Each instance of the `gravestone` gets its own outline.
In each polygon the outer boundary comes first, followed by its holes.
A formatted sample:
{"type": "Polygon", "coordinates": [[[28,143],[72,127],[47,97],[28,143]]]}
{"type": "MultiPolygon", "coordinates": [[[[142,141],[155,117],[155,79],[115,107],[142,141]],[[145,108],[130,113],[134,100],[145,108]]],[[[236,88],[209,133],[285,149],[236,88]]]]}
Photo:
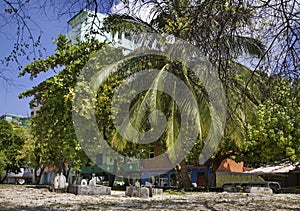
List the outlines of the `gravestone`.
{"type": "Polygon", "coordinates": [[[127,186],[126,188],[125,195],[131,197],[132,197],[133,193],[133,188],[135,187],[131,186],[127,186]]]}
{"type": "Polygon", "coordinates": [[[66,178],[63,174],[62,172],[59,176],[59,180],[58,187],[60,189],[65,189],[67,187],[66,178]]]}
{"type": "Polygon", "coordinates": [[[139,182],[137,181],[134,186],[127,186],[126,189],[125,195],[131,197],[140,197],[141,186],[139,182]]]}
{"type": "Polygon", "coordinates": [[[138,181],[136,182],[135,183],[133,194],[134,197],[140,197],[141,186],[139,182],[138,181]]]}
{"type": "Polygon", "coordinates": [[[59,175],[58,172],[54,179],[53,186],[54,186],[54,190],[58,189],[59,185],[59,175]]]}
{"type": "Polygon", "coordinates": [[[153,188],[153,185],[151,184],[152,183],[146,182],[144,187],[141,187],[140,183],[138,182],[136,182],[134,186],[131,185],[126,187],[126,190],[125,195],[131,197],[137,197],[146,198],[153,197],[154,194],[163,194],[163,189],[159,188],[153,188]]]}
{"type": "Polygon", "coordinates": [[[81,181],[81,185],[73,185],[69,188],[69,192],[72,193],[79,195],[111,195],[111,187],[110,187],[99,185],[96,184],[96,180],[94,176],[89,182],[86,181],[88,180],[82,179],[81,181]],[[86,184],[88,183],[88,185],[86,184]]]}
{"type": "Polygon", "coordinates": [[[149,189],[149,197],[152,197],[153,195],[153,193],[152,188],[153,190],[152,185],[153,187],[152,183],[148,182],[146,182],[145,185],[145,187],[149,189]]]}
{"type": "Polygon", "coordinates": [[[257,194],[272,194],[273,192],[273,190],[269,187],[250,187],[249,190],[250,193],[257,194]]]}
{"type": "Polygon", "coordinates": [[[53,183],[50,187],[50,191],[51,190],[55,192],[65,192],[67,191],[68,183],[66,181],[66,177],[62,174],[64,173],[59,174],[58,172],[57,174],[54,178],[53,183]]]}
{"type": "Polygon", "coordinates": [[[81,182],[81,186],[86,186],[87,184],[87,180],[86,179],[82,179],[81,182]]]}
{"type": "Polygon", "coordinates": [[[89,182],[89,186],[96,186],[96,182],[95,178],[92,178],[89,182]]]}
{"type": "Polygon", "coordinates": [[[163,194],[163,189],[159,188],[152,188],[152,194],[155,195],[159,195],[163,194]]]}
{"type": "Polygon", "coordinates": [[[149,188],[145,187],[142,187],[140,191],[140,197],[143,198],[149,198],[149,188]]]}

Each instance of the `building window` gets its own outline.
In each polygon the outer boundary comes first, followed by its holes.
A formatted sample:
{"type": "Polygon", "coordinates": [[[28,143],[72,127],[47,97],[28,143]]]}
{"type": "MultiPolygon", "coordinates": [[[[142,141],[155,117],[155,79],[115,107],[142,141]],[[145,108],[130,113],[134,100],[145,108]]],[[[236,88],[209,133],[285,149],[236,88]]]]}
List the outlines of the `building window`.
{"type": "Polygon", "coordinates": [[[122,40],[122,33],[118,32],[118,40],[122,40]]]}
{"type": "Polygon", "coordinates": [[[152,151],[153,152],[149,152],[149,158],[154,158],[154,152],[152,151]]]}
{"type": "Polygon", "coordinates": [[[125,32],[125,39],[130,40],[131,40],[131,34],[129,32],[125,32]]]}

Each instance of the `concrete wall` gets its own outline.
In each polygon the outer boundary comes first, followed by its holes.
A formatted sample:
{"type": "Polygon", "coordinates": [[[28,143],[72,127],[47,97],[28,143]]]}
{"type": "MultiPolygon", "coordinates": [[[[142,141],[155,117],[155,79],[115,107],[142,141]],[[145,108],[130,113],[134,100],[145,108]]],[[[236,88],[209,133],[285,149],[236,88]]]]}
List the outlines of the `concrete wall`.
{"type": "Polygon", "coordinates": [[[264,181],[262,178],[257,175],[248,173],[230,172],[217,172],[216,175],[216,187],[222,187],[223,184],[233,182],[259,182],[264,181]]]}

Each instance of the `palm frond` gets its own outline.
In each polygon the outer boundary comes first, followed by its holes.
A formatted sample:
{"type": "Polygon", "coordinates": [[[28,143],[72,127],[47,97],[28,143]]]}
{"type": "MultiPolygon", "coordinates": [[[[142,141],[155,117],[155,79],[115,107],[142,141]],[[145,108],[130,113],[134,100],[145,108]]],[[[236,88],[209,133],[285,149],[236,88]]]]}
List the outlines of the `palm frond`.
{"type": "Polygon", "coordinates": [[[175,145],[177,140],[180,128],[179,121],[178,123],[178,119],[176,116],[176,108],[175,101],[172,101],[172,102],[170,106],[170,115],[167,123],[166,134],[166,138],[165,140],[168,151],[169,159],[170,159],[172,163],[177,163],[178,158],[178,154],[175,152],[178,151],[175,147],[183,147],[181,146],[175,145]]]}
{"type": "Polygon", "coordinates": [[[262,41],[249,37],[241,36],[229,35],[231,36],[223,36],[220,40],[220,46],[222,46],[226,49],[227,49],[234,55],[248,54],[249,55],[259,57],[259,58],[263,56],[265,52],[266,48],[266,47],[262,41]]]}
{"type": "Polygon", "coordinates": [[[142,32],[156,32],[156,31],[151,25],[144,21],[139,18],[124,14],[112,14],[105,18],[103,22],[103,26],[102,29],[107,32],[112,32],[110,33],[115,34],[117,32],[126,32],[132,34],[130,35],[138,34],[142,32]]]}

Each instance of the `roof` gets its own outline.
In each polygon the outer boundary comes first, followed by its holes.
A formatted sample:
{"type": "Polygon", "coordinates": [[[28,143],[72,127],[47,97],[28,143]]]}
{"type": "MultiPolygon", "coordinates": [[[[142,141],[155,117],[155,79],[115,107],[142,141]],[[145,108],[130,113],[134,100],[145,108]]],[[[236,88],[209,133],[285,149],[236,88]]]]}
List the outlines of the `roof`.
{"type": "Polygon", "coordinates": [[[299,164],[300,163],[291,164],[293,163],[286,163],[282,164],[274,166],[270,166],[260,167],[256,169],[245,172],[246,173],[287,173],[296,169],[299,164]]]}
{"type": "Polygon", "coordinates": [[[78,16],[83,13],[89,12],[87,10],[83,9],[81,10],[69,20],[68,19],[67,23],[70,24],[70,22],[76,18],[78,16]]]}
{"type": "Polygon", "coordinates": [[[22,126],[26,126],[28,125],[27,121],[31,118],[27,116],[23,116],[14,114],[2,114],[4,115],[0,116],[0,120],[4,120],[10,123],[10,122],[14,122],[22,126]]]}
{"type": "Polygon", "coordinates": [[[6,116],[18,118],[25,119],[29,119],[29,117],[28,116],[24,116],[15,114],[8,114],[6,113],[2,115],[1,114],[0,119],[4,119],[6,116]]]}
{"type": "Polygon", "coordinates": [[[14,173],[12,172],[8,173],[7,177],[10,178],[32,178],[33,175],[32,174],[29,170],[29,169],[20,168],[21,171],[18,173],[14,173]]]}

